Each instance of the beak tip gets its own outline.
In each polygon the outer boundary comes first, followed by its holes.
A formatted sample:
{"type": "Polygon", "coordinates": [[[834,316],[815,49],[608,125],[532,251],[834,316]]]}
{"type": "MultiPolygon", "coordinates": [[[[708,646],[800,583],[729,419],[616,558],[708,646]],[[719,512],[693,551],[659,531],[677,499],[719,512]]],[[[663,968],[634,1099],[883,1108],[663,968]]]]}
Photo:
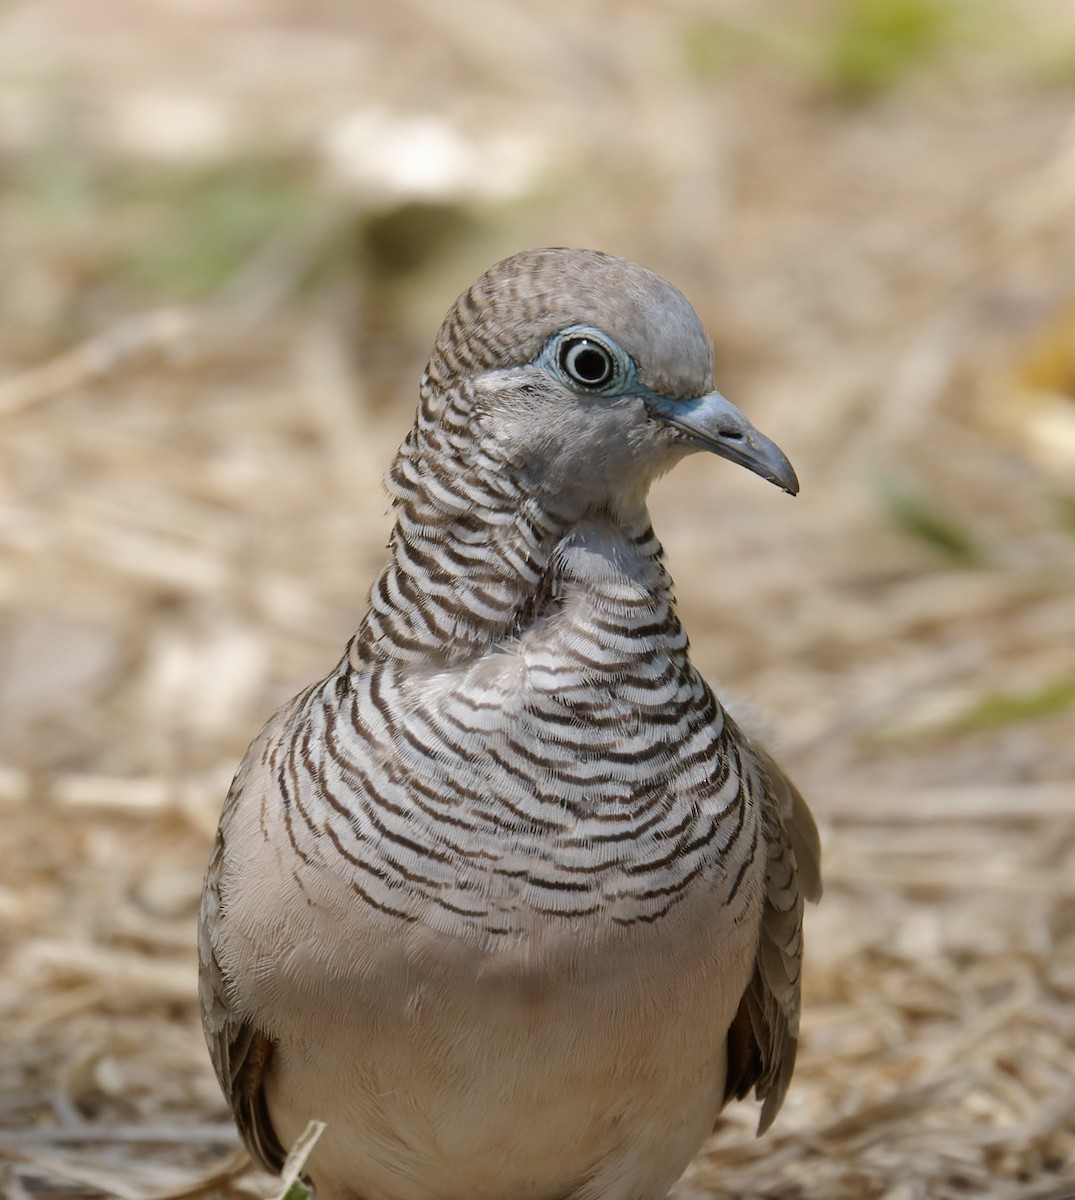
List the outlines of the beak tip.
{"type": "Polygon", "coordinates": [[[764,447],[764,453],[758,457],[769,470],[753,468],[759,474],[780,488],[783,493],[793,497],[799,495],[800,485],[796,471],[786,456],[773,442],[759,437],[764,447]]]}

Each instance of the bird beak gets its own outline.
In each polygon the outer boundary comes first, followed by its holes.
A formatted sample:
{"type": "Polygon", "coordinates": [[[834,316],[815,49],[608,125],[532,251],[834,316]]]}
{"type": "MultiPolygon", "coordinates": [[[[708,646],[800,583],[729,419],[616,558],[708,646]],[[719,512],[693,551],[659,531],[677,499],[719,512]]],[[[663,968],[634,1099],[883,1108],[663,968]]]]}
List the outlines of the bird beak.
{"type": "Polygon", "coordinates": [[[712,452],[744,467],[782,488],[787,494],[796,495],[799,489],[797,476],[789,460],[777,445],[754,427],[742,412],[722,395],[714,391],[699,397],[685,400],[675,400],[655,396],[647,399],[647,406],[653,415],[679,431],[690,444],[712,452]]]}

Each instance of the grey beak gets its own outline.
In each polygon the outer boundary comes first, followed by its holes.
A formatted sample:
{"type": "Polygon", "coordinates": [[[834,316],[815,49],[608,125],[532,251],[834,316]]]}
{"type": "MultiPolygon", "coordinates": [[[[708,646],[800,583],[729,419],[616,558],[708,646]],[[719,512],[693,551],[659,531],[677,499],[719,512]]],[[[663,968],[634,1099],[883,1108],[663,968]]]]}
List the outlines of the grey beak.
{"type": "Polygon", "coordinates": [[[789,460],[775,443],[755,428],[741,411],[723,396],[715,391],[686,401],[654,396],[647,400],[647,406],[653,415],[679,431],[688,443],[716,454],[742,466],[780,487],[789,495],[797,495],[799,488],[797,476],[789,460]]]}

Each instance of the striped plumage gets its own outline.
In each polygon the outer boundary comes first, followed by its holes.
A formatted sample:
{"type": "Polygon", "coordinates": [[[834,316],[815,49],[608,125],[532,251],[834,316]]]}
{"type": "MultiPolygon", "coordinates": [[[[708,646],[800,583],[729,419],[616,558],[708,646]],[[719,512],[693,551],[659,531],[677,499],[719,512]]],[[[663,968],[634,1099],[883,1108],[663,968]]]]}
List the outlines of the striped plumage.
{"type": "Polygon", "coordinates": [[[597,252],[548,250],[519,255],[491,269],[448,313],[422,384],[417,420],[387,478],[397,513],[388,562],[371,590],[369,609],[338,667],[279,712],[251,746],[228,796],[205,887],[201,944],[203,1013],[212,1059],[251,1153],[272,1170],[310,1117],[328,1122],[308,1166],[320,1200],[659,1200],[682,1170],[727,1100],[757,1090],[765,1129],[781,1104],[795,1060],[803,898],[819,894],[817,835],[803,800],[768,756],[743,735],[693,667],[645,500],[650,481],[690,450],[709,448],[795,491],[794,473],[778,450],[712,389],[710,344],[688,302],[665,281],[635,265],[597,252]]]}

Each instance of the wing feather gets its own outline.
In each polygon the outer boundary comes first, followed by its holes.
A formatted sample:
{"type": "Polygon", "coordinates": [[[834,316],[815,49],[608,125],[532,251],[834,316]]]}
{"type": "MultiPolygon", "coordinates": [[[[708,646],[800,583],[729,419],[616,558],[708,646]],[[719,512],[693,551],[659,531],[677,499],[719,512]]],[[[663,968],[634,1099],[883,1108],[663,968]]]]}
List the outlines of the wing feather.
{"type": "Polygon", "coordinates": [[[812,815],[798,790],[765,751],[750,745],[743,765],[754,764],[761,805],[762,839],[766,854],[765,893],[754,972],[728,1034],[728,1070],[725,1099],[744,1098],[753,1088],[762,1105],[758,1129],[759,1136],[769,1128],[782,1105],[794,1068],[798,1046],[802,953],[802,923],[804,900],[816,901],[821,896],[820,841],[812,815]]]}
{"type": "MultiPolygon", "coordinates": [[[[250,1154],[261,1166],[274,1173],[279,1173],[287,1157],[269,1117],[263,1081],[273,1054],[273,1043],[235,1010],[230,998],[231,990],[214,947],[213,932],[220,927],[221,911],[220,883],[224,867],[225,837],[223,821],[211,854],[202,900],[199,933],[199,990],[205,1038],[219,1083],[233,1111],[239,1133],[250,1154]]],[[[241,784],[238,777],[232,791],[241,784]]]]}

